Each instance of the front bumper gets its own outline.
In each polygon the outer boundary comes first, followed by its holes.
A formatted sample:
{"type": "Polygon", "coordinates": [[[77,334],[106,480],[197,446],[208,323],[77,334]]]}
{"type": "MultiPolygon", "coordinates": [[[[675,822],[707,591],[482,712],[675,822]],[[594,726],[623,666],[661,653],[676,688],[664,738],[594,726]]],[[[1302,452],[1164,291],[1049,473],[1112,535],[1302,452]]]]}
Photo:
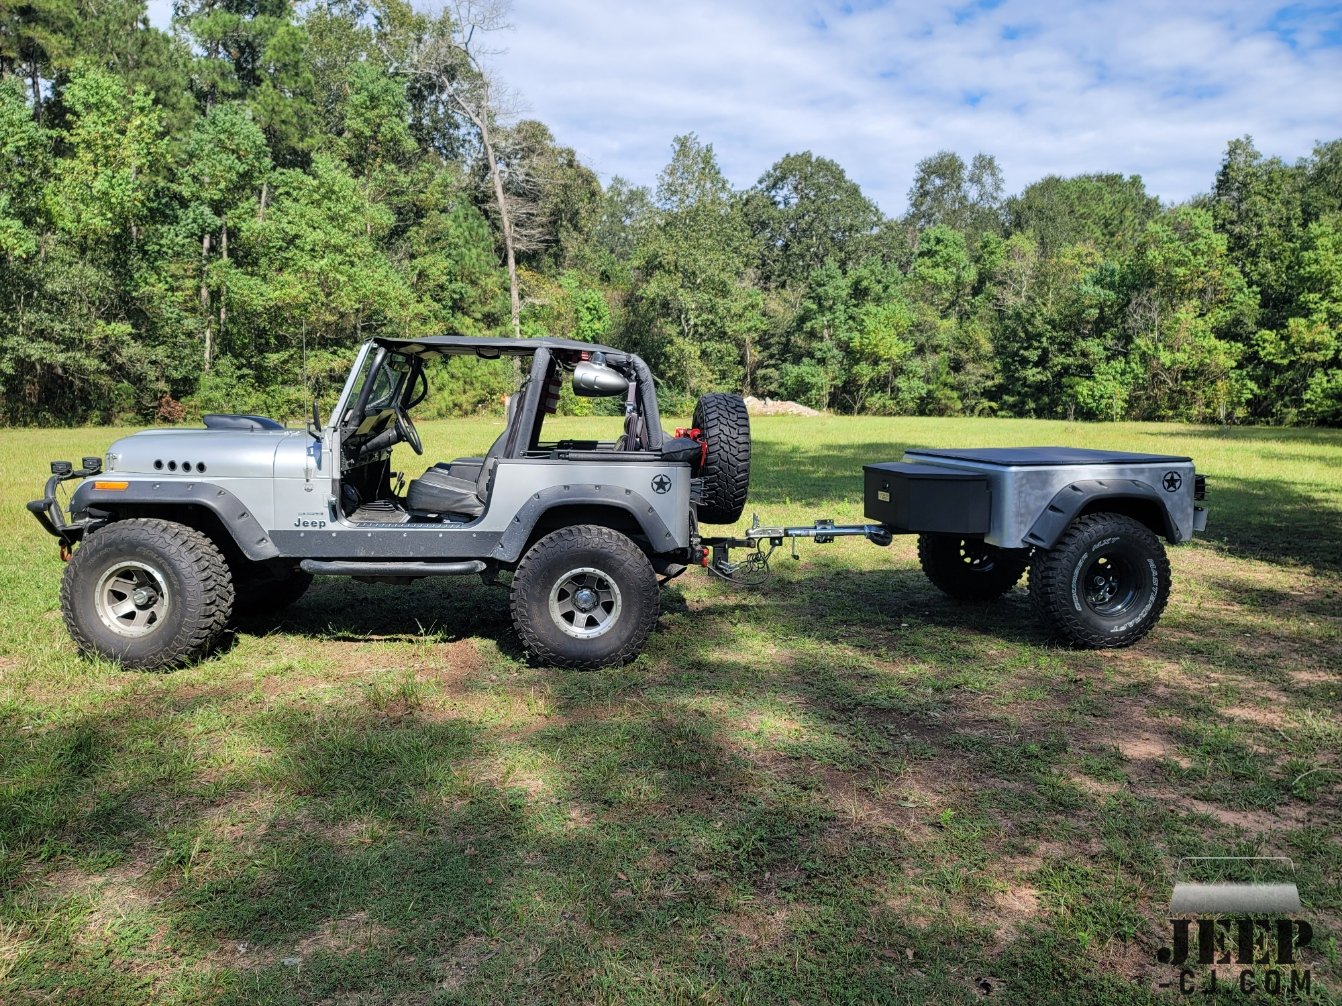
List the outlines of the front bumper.
{"type": "Polygon", "coordinates": [[[94,476],[100,473],[100,465],[89,466],[79,469],[53,473],[46,482],[42,497],[26,504],[28,510],[48,533],[57,538],[61,545],[62,552],[66,553],[83,538],[91,522],[87,520],[70,520],[56,495],[57,486],[62,482],[94,476]]]}

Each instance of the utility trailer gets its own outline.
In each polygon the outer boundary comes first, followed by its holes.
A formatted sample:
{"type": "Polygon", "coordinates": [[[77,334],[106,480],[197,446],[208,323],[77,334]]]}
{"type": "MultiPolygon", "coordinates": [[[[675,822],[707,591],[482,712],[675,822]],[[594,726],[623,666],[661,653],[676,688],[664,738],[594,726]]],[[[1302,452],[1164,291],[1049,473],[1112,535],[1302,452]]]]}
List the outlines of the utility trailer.
{"type": "Polygon", "coordinates": [[[967,601],[990,601],[1012,589],[1028,568],[1031,608],[1048,630],[1073,645],[1094,648],[1129,646],[1145,635],[1157,622],[1167,602],[1171,585],[1170,568],[1161,539],[1178,545],[1206,526],[1205,481],[1189,457],[1057,447],[906,450],[901,461],[872,463],[864,467],[864,514],[872,523],[842,526],[827,520],[800,527],[753,527],[744,536],[704,539],[714,553],[710,568],[725,579],[756,584],[767,574],[771,552],[787,539],[809,538],[824,543],[841,536],[861,536],[879,545],[889,545],[895,534],[917,534],[920,565],[933,584],[952,597],[967,601]],[[732,562],[729,551],[736,546],[755,550],[744,561],[732,562]]]}

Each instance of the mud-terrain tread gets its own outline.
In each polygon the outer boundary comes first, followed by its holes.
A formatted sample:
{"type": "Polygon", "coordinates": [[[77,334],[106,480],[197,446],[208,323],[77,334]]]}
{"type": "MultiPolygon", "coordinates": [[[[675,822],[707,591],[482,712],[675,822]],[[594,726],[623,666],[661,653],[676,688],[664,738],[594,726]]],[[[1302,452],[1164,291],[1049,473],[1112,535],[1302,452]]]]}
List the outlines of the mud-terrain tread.
{"type": "Polygon", "coordinates": [[[703,497],[698,510],[698,519],[704,524],[732,524],[739,520],[748,498],[751,448],[749,416],[743,397],[727,393],[709,393],[698,399],[691,424],[702,431],[708,446],[705,462],[697,474],[703,481],[703,497]]]}
{"type": "Polygon", "coordinates": [[[1019,581],[1028,566],[1027,560],[1006,554],[989,546],[984,546],[994,552],[992,568],[987,570],[973,570],[964,563],[959,553],[960,544],[963,539],[959,536],[937,534],[920,534],[918,540],[917,553],[921,567],[928,580],[950,597],[968,602],[985,602],[995,600],[1013,588],[1019,581]]]}
{"type": "Polygon", "coordinates": [[[1141,639],[1157,624],[1168,602],[1171,573],[1168,558],[1160,539],[1146,526],[1133,518],[1118,514],[1103,512],[1079,517],[1067,528],[1051,550],[1036,550],[1029,565],[1029,601],[1034,614],[1045,630],[1078,648],[1089,649],[1118,648],[1129,646],[1141,639]],[[1140,623],[1121,635],[1100,634],[1081,620],[1068,600],[1070,593],[1070,576],[1074,563],[1068,558],[1077,541],[1090,534],[1097,538],[1115,534],[1135,535],[1155,552],[1161,587],[1154,605],[1140,623]]]}
{"type": "Polygon", "coordinates": [[[623,533],[598,525],[575,525],[558,529],[538,541],[523,557],[513,575],[510,592],[510,610],[515,629],[527,653],[544,665],[583,670],[622,665],[635,659],[644,648],[660,614],[660,598],[655,574],[645,554],[623,533]],[[536,582],[529,572],[557,551],[571,551],[584,548],[594,548],[619,559],[607,572],[616,573],[622,567],[630,567],[643,584],[646,595],[638,611],[629,613],[635,617],[635,631],[619,650],[597,661],[573,655],[556,652],[536,630],[535,619],[548,617],[548,584],[536,582]],[[533,596],[532,591],[540,591],[540,597],[533,596]]]}
{"type": "Polygon", "coordinates": [[[115,522],[91,535],[79,548],[64,570],[60,591],[62,613],[68,630],[83,656],[104,656],[128,667],[140,669],[167,669],[192,663],[208,654],[229,622],[234,600],[234,588],[227,560],[207,535],[186,525],[155,518],[134,518],[115,522]],[[101,654],[83,631],[74,617],[76,578],[100,553],[123,545],[127,537],[131,537],[130,550],[135,552],[143,547],[139,542],[150,541],[176,562],[194,567],[200,586],[199,597],[181,596],[175,601],[186,614],[174,638],[159,648],[155,657],[129,660],[121,656],[101,654]]]}

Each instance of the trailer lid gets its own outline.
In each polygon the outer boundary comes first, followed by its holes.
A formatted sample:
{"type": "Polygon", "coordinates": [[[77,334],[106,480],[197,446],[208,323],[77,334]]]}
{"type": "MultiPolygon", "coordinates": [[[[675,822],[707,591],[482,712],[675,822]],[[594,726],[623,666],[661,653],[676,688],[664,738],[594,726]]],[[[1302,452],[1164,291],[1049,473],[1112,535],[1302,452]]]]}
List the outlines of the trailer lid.
{"type": "Polygon", "coordinates": [[[1025,467],[1118,464],[1123,465],[1177,463],[1191,462],[1191,457],[1064,447],[1017,447],[1013,448],[927,449],[910,449],[905,452],[908,457],[941,458],[1006,466],[1025,467]]]}

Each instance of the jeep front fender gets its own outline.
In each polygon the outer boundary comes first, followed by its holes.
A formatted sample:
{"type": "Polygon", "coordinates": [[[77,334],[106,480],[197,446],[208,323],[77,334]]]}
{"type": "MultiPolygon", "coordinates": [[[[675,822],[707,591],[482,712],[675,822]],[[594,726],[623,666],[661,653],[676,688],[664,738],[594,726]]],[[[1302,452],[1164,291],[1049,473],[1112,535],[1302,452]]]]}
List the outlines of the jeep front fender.
{"type": "Polygon", "coordinates": [[[151,515],[173,520],[173,511],[186,507],[201,507],[214,515],[239,549],[250,560],[261,560],[279,557],[280,551],[247,507],[232,493],[211,483],[198,481],[189,482],[168,480],[156,481],[129,480],[124,490],[95,489],[95,479],[82,482],[71,497],[69,508],[72,518],[91,510],[112,513],[122,510],[133,510],[136,516],[151,515]]]}

